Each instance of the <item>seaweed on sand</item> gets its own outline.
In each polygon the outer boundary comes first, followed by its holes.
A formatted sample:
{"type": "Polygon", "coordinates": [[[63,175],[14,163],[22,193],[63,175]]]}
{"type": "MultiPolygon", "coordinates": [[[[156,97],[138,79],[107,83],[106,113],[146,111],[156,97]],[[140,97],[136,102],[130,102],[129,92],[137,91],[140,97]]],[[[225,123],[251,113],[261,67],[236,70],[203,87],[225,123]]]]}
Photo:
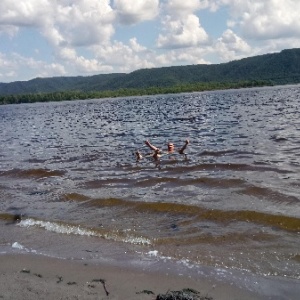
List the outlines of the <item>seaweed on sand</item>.
{"type": "Polygon", "coordinates": [[[152,291],[148,290],[142,290],[144,291],[136,292],[136,294],[146,294],[151,295],[149,294],[154,294],[152,291]]]}
{"type": "Polygon", "coordinates": [[[213,300],[213,298],[212,297],[204,296],[200,296],[200,292],[192,289],[187,288],[189,289],[183,289],[179,291],[169,291],[165,294],[161,294],[157,295],[156,300],[213,300]]]}

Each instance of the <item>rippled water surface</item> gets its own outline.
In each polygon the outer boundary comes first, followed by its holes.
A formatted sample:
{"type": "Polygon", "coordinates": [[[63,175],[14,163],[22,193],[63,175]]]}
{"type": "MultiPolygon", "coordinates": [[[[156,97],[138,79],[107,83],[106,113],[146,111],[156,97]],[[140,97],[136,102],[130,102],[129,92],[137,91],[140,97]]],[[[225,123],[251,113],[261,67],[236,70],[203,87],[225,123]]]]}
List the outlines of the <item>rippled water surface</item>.
{"type": "MultiPolygon", "coordinates": [[[[105,239],[115,245],[130,245],[132,253],[154,253],[162,257],[187,262],[192,265],[201,265],[242,270],[256,274],[281,276],[300,279],[300,118],[299,110],[300,86],[283,87],[127,98],[0,106],[0,218],[3,222],[17,213],[25,216],[17,226],[26,229],[27,247],[36,248],[46,232],[51,232],[62,239],[80,235],[82,239],[92,235],[94,248],[105,239]],[[187,138],[191,141],[184,155],[164,155],[159,162],[147,156],[137,163],[133,152],[138,150],[147,155],[150,151],[143,143],[146,139],[165,150],[168,141],[172,141],[179,149],[187,138]]],[[[0,246],[8,243],[9,227],[0,242],[0,246]]],[[[49,244],[46,251],[55,252],[57,247],[49,244]]]]}

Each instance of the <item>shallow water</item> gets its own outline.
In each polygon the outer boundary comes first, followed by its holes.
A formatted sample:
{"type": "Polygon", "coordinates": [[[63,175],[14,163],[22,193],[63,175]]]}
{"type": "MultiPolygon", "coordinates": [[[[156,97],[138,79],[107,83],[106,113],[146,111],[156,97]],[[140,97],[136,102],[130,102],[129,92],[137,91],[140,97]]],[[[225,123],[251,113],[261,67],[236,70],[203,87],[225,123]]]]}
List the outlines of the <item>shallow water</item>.
{"type": "Polygon", "coordinates": [[[300,280],[300,174],[300,116],[299,112],[300,86],[287,86],[282,87],[111,99],[0,106],[0,219],[4,224],[16,214],[25,215],[20,223],[3,227],[1,231],[0,250],[9,251],[12,240],[24,243],[27,249],[36,249],[49,255],[66,257],[75,254],[78,244],[82,255],[94,260],[104,259],[100,254],[102,247],[116,256],[130,252],[133,257],[162,258],[185,263],[191,266],[205,266],[230,270],[242,270],[250,274],[269,275],[300,280]],[[164,155],[158,163],[148,156],[139,162],[135,160],[134,151],[139,150],[144,154],[150,153],[143,141],[147,139],[164,150],[168,141],[174,142],[179,149],[187,138],[191,141],[185,155],[164,155]]]}

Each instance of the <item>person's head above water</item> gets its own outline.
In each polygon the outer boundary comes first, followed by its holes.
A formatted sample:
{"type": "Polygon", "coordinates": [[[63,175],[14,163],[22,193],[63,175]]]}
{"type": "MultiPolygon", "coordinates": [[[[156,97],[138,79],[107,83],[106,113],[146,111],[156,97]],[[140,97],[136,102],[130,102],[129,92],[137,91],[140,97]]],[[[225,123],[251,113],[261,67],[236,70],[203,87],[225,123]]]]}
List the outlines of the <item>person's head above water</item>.
{"type": "Polygon", "coordinates": [[[168,150],[168,152],[173,152],[174,150],[174,144],[170,142],[167,144],[168,150]]]}

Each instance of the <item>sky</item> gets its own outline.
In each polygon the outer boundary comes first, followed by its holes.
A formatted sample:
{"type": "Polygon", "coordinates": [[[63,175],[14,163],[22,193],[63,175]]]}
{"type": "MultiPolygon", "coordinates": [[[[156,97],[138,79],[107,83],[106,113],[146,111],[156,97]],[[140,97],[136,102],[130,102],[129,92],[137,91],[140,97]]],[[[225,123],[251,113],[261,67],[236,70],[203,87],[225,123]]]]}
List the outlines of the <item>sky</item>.
{"type": "Polygon", "coordinates": [[[89,76],[97,74],[120,73],[129,73],[138,69],[180,65],[203,64],[217,64],[261,54],[279,52],[284,49],[300,48],[300,0],[295,0],[0,0],[0,82],[24,81],[39,77],[70,76],[89,76]]]}

